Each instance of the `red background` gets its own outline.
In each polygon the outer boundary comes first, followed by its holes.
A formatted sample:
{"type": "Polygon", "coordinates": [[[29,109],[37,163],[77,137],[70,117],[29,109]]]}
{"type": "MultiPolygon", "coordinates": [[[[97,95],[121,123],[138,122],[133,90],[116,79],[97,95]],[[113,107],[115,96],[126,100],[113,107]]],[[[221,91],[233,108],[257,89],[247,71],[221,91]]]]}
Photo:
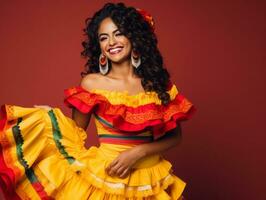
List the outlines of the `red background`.
{"type": "MultiPolygon", "coordinates": [[[[200,1],[196,0],[184,1],[142,1],[123,1],[127,4],[145,9],[154,16],[160,49],[173,80],[184,95],[194,103],[198,110],[191,120],[183,123],[183,141],[180,145],[168,151],[168,158],[173,163],[175,174],[187,183],[184,194],[188,200],[197,200],[206,199],[211,200],[266,199],[265,188],[266,169],[265,154],[266,150],[265,139],[265,104],[266,100],[265,87],[265,4],[260,1],[200,1]]],[[[80,80],[80,74],[86,61],[81,57],[83,34],[82,30],[85,24],[85,19],[103,6],[106,1],[93,0],[61,1],[35,1],[0,1],[0,83],[1,87],[0,98],[0,103],[28,106],[47,104],[53,107],[60,107],[66,115],[70,116],[70,110],[63,105],[63,89],[77,85],[80,80]]],[[[98,144],[94,124],[91,122],[88,132],[88,146],[98,144]]]]}

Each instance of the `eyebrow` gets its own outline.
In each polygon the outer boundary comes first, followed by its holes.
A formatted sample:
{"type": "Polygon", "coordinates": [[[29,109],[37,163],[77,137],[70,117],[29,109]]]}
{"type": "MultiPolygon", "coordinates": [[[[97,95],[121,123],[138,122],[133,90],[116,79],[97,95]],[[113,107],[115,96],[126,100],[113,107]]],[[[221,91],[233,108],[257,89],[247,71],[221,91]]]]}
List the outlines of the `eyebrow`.
{"type": "MultiPolygon", "coordinates": [[[[100,38],[100,36],[105,35],[109,35],[106,33],[102,33],[97,36],[100,38]]],[[[120,30],[117,29],[112,32],[113,33],[114,33],[120,30]]]]}

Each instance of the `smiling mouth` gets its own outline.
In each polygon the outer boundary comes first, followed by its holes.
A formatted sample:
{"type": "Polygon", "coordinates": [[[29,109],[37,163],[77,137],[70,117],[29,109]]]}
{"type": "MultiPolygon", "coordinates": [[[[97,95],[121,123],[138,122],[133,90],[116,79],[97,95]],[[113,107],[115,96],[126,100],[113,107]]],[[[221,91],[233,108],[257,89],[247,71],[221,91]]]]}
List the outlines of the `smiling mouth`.
{"type": "Polygon", "coordinates": [[[108,50],[109,53],[113,55],[119,53],[123,50],[123,47],[115,47],[117,48],[112,48],[108,50]]]}

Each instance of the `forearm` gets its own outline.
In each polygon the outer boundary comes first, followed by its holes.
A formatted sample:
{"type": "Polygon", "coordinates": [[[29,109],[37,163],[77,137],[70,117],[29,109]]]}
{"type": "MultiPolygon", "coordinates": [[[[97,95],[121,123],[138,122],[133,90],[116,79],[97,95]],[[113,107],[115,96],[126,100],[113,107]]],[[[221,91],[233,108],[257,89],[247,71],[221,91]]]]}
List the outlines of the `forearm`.
{"type": "Polygon", "coordinates": [[[139,145],[135,147],[139,157],[141,158],[142,157],[148,156],[150,155],[164,152],[173,147],[178,145],[181,141],[182,137],[181,128],[182,127],[178,126],[173,130],[172,130],[170,134],[156,141],[149,143],[139,145]]]}

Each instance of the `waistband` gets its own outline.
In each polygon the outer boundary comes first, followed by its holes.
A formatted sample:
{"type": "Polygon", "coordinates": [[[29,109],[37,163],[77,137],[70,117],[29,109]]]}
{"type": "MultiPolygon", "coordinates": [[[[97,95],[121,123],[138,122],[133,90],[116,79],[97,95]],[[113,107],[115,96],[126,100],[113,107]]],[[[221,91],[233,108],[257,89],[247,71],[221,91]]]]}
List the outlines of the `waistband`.
{"type": "MultiPolygon", "coordinates": [[[[99,149],[101,154],[107,159],[111,159],[112,160],[116,158],[120,153],[134,147],[135,145],[126,145],[116,144],[100,143],[99,149]]],[[[134,164],[133,168],[137,169],[142,168],[150,167],[158,163],[162,158],[161,154],[155,154],[148,156],[144,157],[139,160],[134,164]]]]}

